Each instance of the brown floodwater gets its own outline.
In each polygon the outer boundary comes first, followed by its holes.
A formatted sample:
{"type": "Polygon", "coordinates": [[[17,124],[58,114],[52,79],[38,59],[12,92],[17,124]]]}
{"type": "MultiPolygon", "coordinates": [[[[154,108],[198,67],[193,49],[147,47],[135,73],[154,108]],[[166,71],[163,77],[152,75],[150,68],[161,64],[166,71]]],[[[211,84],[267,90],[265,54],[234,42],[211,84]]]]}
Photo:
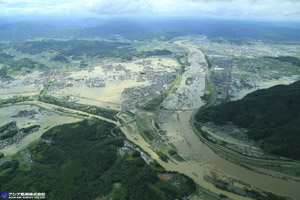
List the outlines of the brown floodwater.
{"type": "Polygon", "coordinates": [[[264,190],[278,195],[285,196],[295,199],[299,199],[300,195],[300,181],[291,180],[289,176],[268,170],[257,169],[264,174],[253,171],[226,160],[215,153],[203,143],[199,139],[194,132],[189,122],[194,112],[192,109],[197,109],[204,105],[200,97],[203,96],[205,85],[205,75],[207,66],[203,53],[196,47],[189,45],[185,45],[182,43],[176,43],[189,51],[188,57],[191,65],[183,75],[181,84],[176,91],[165,100],[162,105],[166,108],[171,109],[182,110],[184,111],[161,111],[157,112],[155,117],[161,125],[161,128],[167,132],[164,138],[166,142],[174,144],[179,154],[187,161],[183,162],[170,162],[166,163],[161,161],[154,152],[151,146],[136,134],[132,134],[131,131],[127,131],[126,128],[122,128],[128,138],[143,148],[167,170],[180,172],[189,176],[199,185],[217,193],[222,193],[234,199],[248,199],[246,198],[220,190],[204,180],[204,176],[214,173],[220,178],[224,180],[239,180],[246,184],[250,184],[252,188],[264,190]],[[185,84],[188,77],[193,77],[193,83],[189,85],[185,84]],[[281,179],[284,177],[288,178],[285,180],[281,179]]]}
{"type": "Polygon", "coordinates": [[[12,155],[21,150],[28,145],[34,141],[40,138],[45,131],[53,127],[58,125],[80,121],[80,119],[56,113],[48,110],[44,110],[43,112],[39,112],[39,108],[35,106],[27,105],[15,105],[12,106],[0,108],[0,126],[1,126],[12,121],[16,121],[18,128],[22,128],[27,127],[33,125],[40,125],[41,128],[39,130],[28,135],[21,140],[19,144],[13,144],[3,149],[0,149],[0,151],[6,155],[12,155]],[[16,118],[11,116],[18,114],[17,113],[24,110],[34,110],[38,113],[33,116],[24,117],[20,117],[16,118]]]}
{"type": "Polygon", "coordinates": [[[151,63],[151,67],[153,71],[160,71],[175,72],[178,68],[178,64],[176,60],[172,58],[163,57],[159,58],[155,57],[149,57],[151,58],[140,59],[128,62],[109,62],[102,66],[96,66],[92,71],[86,70],[82,70],[73,72],[68,76],[75,79],[96,78],[100,78],[106,83],[105,87],[100,87],[90,88],[86,86],[84,82],[80,82],[77,84],[75,84],[71,87],[66,87],[62,89],[56,89],[52,95],[57,97],[70,96],[75,97],[78,101],[78,103],[94,105],[101,107],[109,108],[117,110],[122,110],[122,103],[124,99],[122,99],[122,93],[125,88],[137,87],[142,86],[147,86],[152,84],[154,80],[146,80],[142,82],[137,81],[140,72],[147,70],[149,66],[142,63],[146,62],[151,63]],[[115,67],[121,66],[128,70],[131,77],[124,80],[117,77],[121,76],[125,76],[126,75],[124,71],[117,71],[115,67]],[[112,69],[105,69],[105,65],[113,65],[112,69]]]}

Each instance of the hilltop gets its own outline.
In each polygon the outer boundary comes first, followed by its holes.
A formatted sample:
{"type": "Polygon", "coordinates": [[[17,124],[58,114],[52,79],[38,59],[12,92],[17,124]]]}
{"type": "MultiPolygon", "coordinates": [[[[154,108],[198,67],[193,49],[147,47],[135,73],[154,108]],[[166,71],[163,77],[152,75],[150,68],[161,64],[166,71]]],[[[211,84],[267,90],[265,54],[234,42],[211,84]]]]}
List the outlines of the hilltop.
{"type": "Polygon", "coordinates": [[[206,108],[199,111],[196,116],[196,120],[199,122],[206,122],[211,121],[219,125],[223,125],[229,122],[233,122],[237,126],[248,129],[246,134],[249,138],[254,140],[259,144],[262,149],[268,153],[300,160],[300,140],[299,136],[300,124],[300,80],[294,83],[289,85],[280,85],[272,87],[268,89],[259,90],[249,94],[240,100],[225,103],[215,106],[206,108]]]}

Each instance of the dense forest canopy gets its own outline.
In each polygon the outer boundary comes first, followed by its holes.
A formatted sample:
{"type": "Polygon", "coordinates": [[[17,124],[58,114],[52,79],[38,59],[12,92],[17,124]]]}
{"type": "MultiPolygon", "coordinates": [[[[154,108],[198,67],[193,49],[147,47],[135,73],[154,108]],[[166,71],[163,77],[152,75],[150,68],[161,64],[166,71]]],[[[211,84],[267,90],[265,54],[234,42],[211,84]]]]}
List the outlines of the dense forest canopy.
{"type": "MultiPolygon", "coordinates": [[[[124,145],[125,138],[119,130],[118,138],[110,135],[110,130],[116,126],[107,122],[91,119],[72,124],[67,124],[55,127],[43,134],[42,141],[36,142],[29,147],[29,151],[32,157],[33,164],[31,165],[16,160],[8,161],[0,166],[0,182],[6,184],[0,184],[0,190],[9,192],[20,191],[34,192],[39,191],[46,192],[46,199],[93,199],[107,195],[116,199],[147,199],[151,200],[156,199],[180,199],[192,193],[195,189],[194,181],[182,175],[175,173],[171,174],[172,179],[165,181],[158,178],[159,173],[167,173],[155,162],[149,166],[143,161],[138,152],[121,156],[118,153],[118,149],[124,145]]],[[[117,128],[114,133],[117,134],[117,128]]]]}
{"type": "Polygon", "coordinates": [[[33,41],[21,43],[16,43],[14,46],[15,49],[24,53],[35,54],[42,52],[49,51],[54,51],[58,54],[51,60],[67,62],[67,57],[73,57],[77,58],[86,55],[86,56],[102,58],[109,57],[113,57],[120,58],[123,60],[131,60],[133,56],[140,57],[145,57],[157,55],[168,55],[172,53],[168,50],[163,50],[141,51],[137,51],[130,47],[131,43],[101,41],[93,40],[95,41],[83,40],[68,40],[64,41],[56,40],[44,40],[40,41],[33,41]]]}
{"type": "Polygon", "coordinates": [[[196,121],[205,122],[211,121],[217,124],[222,125],[231,122],[240,127],[247,128],[248,130],[247,134],[249,138],[253,139],[261,142],[261,147],[267,152],[278,155],[300,160],[300,80],[290,85],[280,85],[265,89],[256,91],[247,95],[241,100],[231,102],[227,102],[216,106],[205,108],[199,111],[196,116],[196,121]]]}

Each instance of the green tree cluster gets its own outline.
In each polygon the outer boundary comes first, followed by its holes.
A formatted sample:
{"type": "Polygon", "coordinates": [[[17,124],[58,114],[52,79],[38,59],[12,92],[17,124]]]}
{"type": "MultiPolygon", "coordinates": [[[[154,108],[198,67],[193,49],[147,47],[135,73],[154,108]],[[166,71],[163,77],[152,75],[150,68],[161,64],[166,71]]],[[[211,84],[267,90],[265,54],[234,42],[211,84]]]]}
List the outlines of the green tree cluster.
{"type": "Polygon", "coordinates": [[[6,162],[1,166],[0,177],[0,182],[6,184],[0,184],[0,190],[10,192],[22,191],[31,192],[46,192],[46,199],[94,199],[98,197],[113,197],[113,199],[129,199],[136,200],[145,199],[154,200],[180,199],[192,193],[195,189],[194,181],[180,174],[174,174],[175,180],[170,182],[164,181],[158,178],[158,173],[162,173],[163,169],[157,169],[157,166],[148,165],[142,160],[140,156],[133,156],[126,154],[123,156],[119,155],[117,149],[123,146],[125,138],[121,135],[117,137],[110,136],[110,130],[116,126],[107,122],[94,119],[90,119],[76,123],[63,125],[52,128],[42,135],[43,141],[33,143],[29,148],[33,163],[30,167],[25,169],[15,160],[6,162]],[[116,183],[120,187],[115,187],[116,183]],[[173,185],[175,181],[177,185],[173,185]]]}
{"type": "Polygon", "coordinates": [[[22,69],[32,70],[35,69],[41,69],[45,68],[45,65],[42,64],[31,60],[32,59],[27,58],[23,58],[18,60],[13,59],[13,56],[4,53],[0,53],[0,64],[2,64],[3,65],[0,70],[0,77],[6,77],[9,70],[10,71],[19,71],[22,69]]]}
{"type": "Polygon", "coordinates": [[[296,66],[299,66],[300,68],[300,59],[296,57],[288,56],[281,56],[277,57],[265,57],[268,58],[281,61],[286,62],[288,62],[296,66]]]}
{"type": "Polygon", "coordinates": [[[240,127],[248,129],[247,134],[249,138],[260,142],[261,146],[266,152],[281,156],[297,159],[300,160],[300,88],[300,80],[290,85],[280,85],[265,89],[256,91],[247,95],[243,99],[236,101],[228,102],[215,106],[202,109],[196,114],[196,120],[200,122],[206,122],[211,121],[217,124],[222,125],[231,122],[240,127]]]}
{"type": "Polygon", "coordinates": [[[44,40],[40,41],[33,41],[15,44],[14,48],[24,53],[37,54],[41,52],[48,51],[56,51],[58,54],[51,59],[57,61],[66,62],[68,61],[67,57],[77,58],[85,55],[91,57],[105,58],[108,57],[119,58],[123,60],[130,60],[134,57],[147,57],[155,55],[168,55],[172,53],[167,50],[138,51],[130,47],[130,43],[115,42],[101,41],[93,40],[95,41],[85,40],[69,40],[65,41],[57,40],[44,40]]]}

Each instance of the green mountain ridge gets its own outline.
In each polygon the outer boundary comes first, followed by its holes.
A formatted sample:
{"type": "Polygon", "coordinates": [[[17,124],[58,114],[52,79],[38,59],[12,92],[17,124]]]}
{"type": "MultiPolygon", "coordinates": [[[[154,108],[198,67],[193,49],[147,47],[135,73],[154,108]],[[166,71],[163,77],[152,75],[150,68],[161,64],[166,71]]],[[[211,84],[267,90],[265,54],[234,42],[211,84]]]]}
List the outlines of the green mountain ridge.
{"type": "Polygon", "coordinates": [[[258,142],[263,150],[272,154],[300,160],[300,82],[300,80],[290,85],[280,85],[269,88],[256,91],[247,95],[243,99],[235,101],[228,102],[215,106],[202,109],[196,115],[196,120],[199,122],[206,122],[211,121],[219,125],[223,125],[229,122],[232,122],[239,127],[248,129],[247,134],[248,137],[258,142]]]}
{"type": "Polygon", "coordinates": [[[93,119],[91,120],[85,120],[77,123],[60,125],[49,130],[44,133],[41,140],[30,145],[28,149],[32,159],[32,164],[25,162],[21,153],[17,154],[12,161],[8,161],[0,166],[0,184],[0,191],[13,192],[17,191],[36,192],[45,192],[47,199],[120,199],[130,199],[134,200],[147,199],[151,200],[158,199],[183,199],[194,192],[196,188],[193,180],[183,175],[173,172],[168,172],[161,168],[157,162],[153,162],[147,165],[141,157],[139,152],[132,150],[122,156],[118,153],[118,149],[124,145],[125,138],[119,129],[115,129],[114,133],[119,137],[112,137],[109,132],[116,125],[100,120],[93,119]],[[170,177],[165,180],[159,177],[170,177]]]}

